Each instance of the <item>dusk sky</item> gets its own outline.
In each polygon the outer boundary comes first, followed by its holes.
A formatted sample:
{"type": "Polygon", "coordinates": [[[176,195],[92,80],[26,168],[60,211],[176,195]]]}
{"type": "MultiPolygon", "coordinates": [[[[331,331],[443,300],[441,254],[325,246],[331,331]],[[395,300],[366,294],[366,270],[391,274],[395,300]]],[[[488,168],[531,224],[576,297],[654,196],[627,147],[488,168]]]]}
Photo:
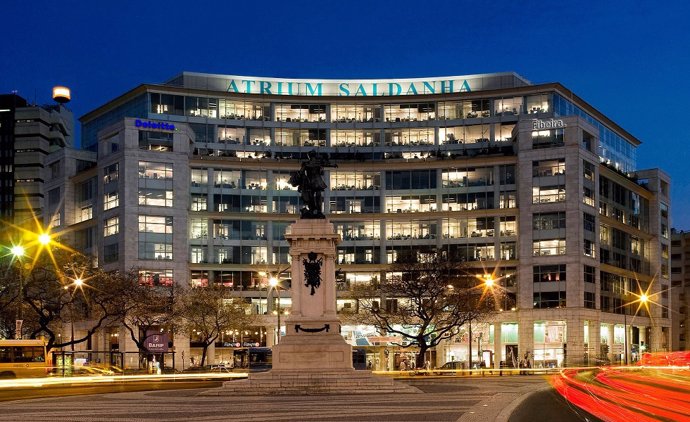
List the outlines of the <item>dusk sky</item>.
{"type": "Polygon", "coordinates": [[[639,168],[660,167],[672,176],[673,227],[690,230],[690,177],[685,171],[690,162],[690,34],[690,4],[685,2],[627,2],[609,1],[547,2],[459,1],[437,2],[383,1],[311,2],[303,1],[221,2],[141,1],[95,2],[3,1],[0,49],[0,94],[15,91],[32,102],[49,103],[52,85],[66,85],[72,89],[72,102],[68,105],[78,117],[142,83],[160,83],[183,71],[290,78],[330,78],[349,79],[425,77],[515,71],[534,83],[560,82],[642,141],[637,154],[639,168]]]}

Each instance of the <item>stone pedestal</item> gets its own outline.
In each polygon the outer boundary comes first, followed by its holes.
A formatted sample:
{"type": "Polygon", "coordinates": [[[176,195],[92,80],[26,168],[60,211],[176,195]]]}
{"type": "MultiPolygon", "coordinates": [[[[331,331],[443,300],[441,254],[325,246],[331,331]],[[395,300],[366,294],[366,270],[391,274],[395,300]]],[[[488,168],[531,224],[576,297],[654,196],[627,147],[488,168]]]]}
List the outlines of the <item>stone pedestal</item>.
{"type": "Polygon", "coordinates": [[[291,225],[285,236],[290,245],[292,283],[291,290],[292,305],[291,312],[285,323],[287,333],[273,349],[273,370],[329,370],[338,369],[353,370],[351,346],[345,342],[340,333],[340,322],[336,313],[336,295],[335,268],[336,246],[341,239],[329,221],[324,219],[302,219],[291,225]],[[321,280],[318,287],[309,286],[305,268],[310,266],[321,280]]]}
{"type": "Polygon", "coordinates": [[[335,268],[336,246],[341,239],[327,219],[301,219],[290,226],[285,236],[290,244],[290,254],[292,259],[291,312],[286,321],[286,334],[273,349],[273,369],[266,373],[251,374],[248,380],[226,382],[223,388],[207,391],[203,395],[270,394],[369,394],[378,392],[417,393],[419,389],[382,377],[373,376],[370,371],[355,371],[352,365],[352,348],[341,335],[341,324],[336,313],[336,293],[335,268]]]}

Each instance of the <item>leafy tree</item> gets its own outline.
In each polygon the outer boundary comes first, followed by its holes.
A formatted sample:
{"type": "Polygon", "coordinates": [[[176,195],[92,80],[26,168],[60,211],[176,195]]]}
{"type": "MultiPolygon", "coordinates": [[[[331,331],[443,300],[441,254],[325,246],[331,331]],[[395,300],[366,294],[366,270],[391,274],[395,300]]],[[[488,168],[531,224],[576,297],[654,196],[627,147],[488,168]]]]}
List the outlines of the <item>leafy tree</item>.
{"type": "Polygon", "coordinates": [[[0,261],[0,338],[10,338],[14,336],[15,332],[15,323],[18,312],[19,300],[19,290],[18,279],[19,275],[16,266],[10,265],[9,259],[0,261]]]}
{"type": "Polygon", "coordinates": [[[175,332],[176,326],[176,321],[179,316],[178,311],[178,303],[185,290],[175,284],[168,286],[152,286],[140,283],[138,275],[134,270],[123,276],[126,280],[120,294],[119,306],[120,306],[121,323],[130,334],[130,337],[140,351],[144,360],[150,352],[146,347],[146,340],[147,332],[161,329],[175,332]]]}
{"type": "Polygon", "coordinates": [[[353,289],[353,296],[357,299],[360,312],[353,316],[361,323],[375,326],[380,332],[400,336],[407,342],[402,347],[415,346],[419,348],[416,364],[418,368],[423,367],[426,351],[442,342],[460,333],[461,327],[469,323],[482,320],[494,313],[500,292],[499,288],[487,287],[484,282],[469,272],[466,266],[448,259],[442,253],[431,252],[400,258],[397,263],[392,265],[387,277],[379,283],[353,289]],[[380,305],[381,300],[397,300],[397,306],[386,309],[380,305]]]}
{"type": "Polygon", "coordinates": [[[213,344],[222,332],[237,329],[241,329],[251,324],[252,317],[248,312],[245,304],[241,299],[235,298],[230,299],[225,288],[224,287],[193,288],[187,291],[180,302],[183,325],[188,332],[196,334],[196,338],[201,342],[203,351],[200,365],[204,366],[209,346],[213,344]]]}
{"type": "Polygon", "coordinates": [[[85,342],[102,327],[121,318],[118,302],[118,294],[122,286],[122,281],[118,274],[105,272],[91,266],[92,260],[84,255],[63,250],[56,250],[49,254],[44,254],[21,270],[21,299],[23,308],[24,331],[31,338],[45,337],[48,349],[65,347],[85,342]],[[66,324],[78,321],[84,330],[82,336],[77,338],[59,337],[58,332],[66,324]]]}

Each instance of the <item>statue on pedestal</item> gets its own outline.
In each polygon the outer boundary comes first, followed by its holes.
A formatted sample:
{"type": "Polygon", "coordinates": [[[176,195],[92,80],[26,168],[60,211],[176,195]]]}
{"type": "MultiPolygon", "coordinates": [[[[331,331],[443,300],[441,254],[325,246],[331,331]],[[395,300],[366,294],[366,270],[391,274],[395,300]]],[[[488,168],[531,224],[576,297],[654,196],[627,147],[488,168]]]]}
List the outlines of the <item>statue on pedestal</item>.
{"type": "Polygon", "coordinates": [[[327,156],[322,155],[313,150],[308,153],[308,160],[301,163],[301,167],[297,172],[292,172],[289,181],[291,185],[297,187],[305,206],[301,211],[301,219],[325,219],[323,212],[323,199],[322,192],[328,187],[323,177],[323,167],[338,167],[334,164],[331,164],[327,156]]]}

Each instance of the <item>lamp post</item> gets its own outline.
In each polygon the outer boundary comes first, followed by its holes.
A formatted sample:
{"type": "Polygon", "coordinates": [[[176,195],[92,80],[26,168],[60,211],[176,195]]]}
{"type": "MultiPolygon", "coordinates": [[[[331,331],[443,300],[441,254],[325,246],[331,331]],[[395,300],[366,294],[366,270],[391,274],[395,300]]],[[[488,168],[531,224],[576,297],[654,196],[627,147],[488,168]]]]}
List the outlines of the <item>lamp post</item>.
{"type": "Polygon", "coordinates": [[[17,312],[17,318],[15,328],[15,339],[22,339],[23,335],[22,333],[23,317],[23,302],[24,298],[23,283],[23,263],[22,259],[25,254],[25,248],[20,245],[14,245],[10,250],[13,258],[19,262],[19,280],[18,284],[19,288],[19,300],[17,312]]]}
{"type": "Polygon", "coordinates": [[[276,303],[277,307],[276,309],[277,313],[277,331],[276,344],[280,343],[281,325],[280,316],[281,312],[280,305],[280,301],[279,280],[272,276],[269,280],[269,284],[274,290],[277,294],[277,299],[276,303]]]}
{"type": "MultiPolygon", "coordinates": [[[[635,302],[629,302],[623,305],[624,321],[624,355],[625,365],[628,365],[628,337],[627,314],[627,307],[635,302]]],[[[638,297],[637,302],[639,302],[640,306],[646,306],[649,299],[646,293],[641,293],[638,297]]]]}
{"type": "MultiPolygon", "coordinates": [[[[71,330],[70,345],[71,351],[74,352],[74,319],[73,300],[73,296],[70,301],[70,326],[71,330]]],[[[84,281],[80,278],[75,278],[72,284],[75,289],[82,288],[84,281]]],[[[70,285],[66,285],[64,289],[68,289],[70,285]]]]}
{"type": "MultiPolygon", "coordinates": [[[[495,280],[493,279],[492,274],[484,274],[481,278],[483,281],[482,286],[485,291],[493,289],[495,284],[495,280]]],[[[473,355],[472,354],[472,319],[470,319],[469,326],[469,348],[468,352],[469,358],[469,363],[470,375],[471,375],[473,355]]],[[[482,335],[480,334],[480,340],[482,335]]]]}

